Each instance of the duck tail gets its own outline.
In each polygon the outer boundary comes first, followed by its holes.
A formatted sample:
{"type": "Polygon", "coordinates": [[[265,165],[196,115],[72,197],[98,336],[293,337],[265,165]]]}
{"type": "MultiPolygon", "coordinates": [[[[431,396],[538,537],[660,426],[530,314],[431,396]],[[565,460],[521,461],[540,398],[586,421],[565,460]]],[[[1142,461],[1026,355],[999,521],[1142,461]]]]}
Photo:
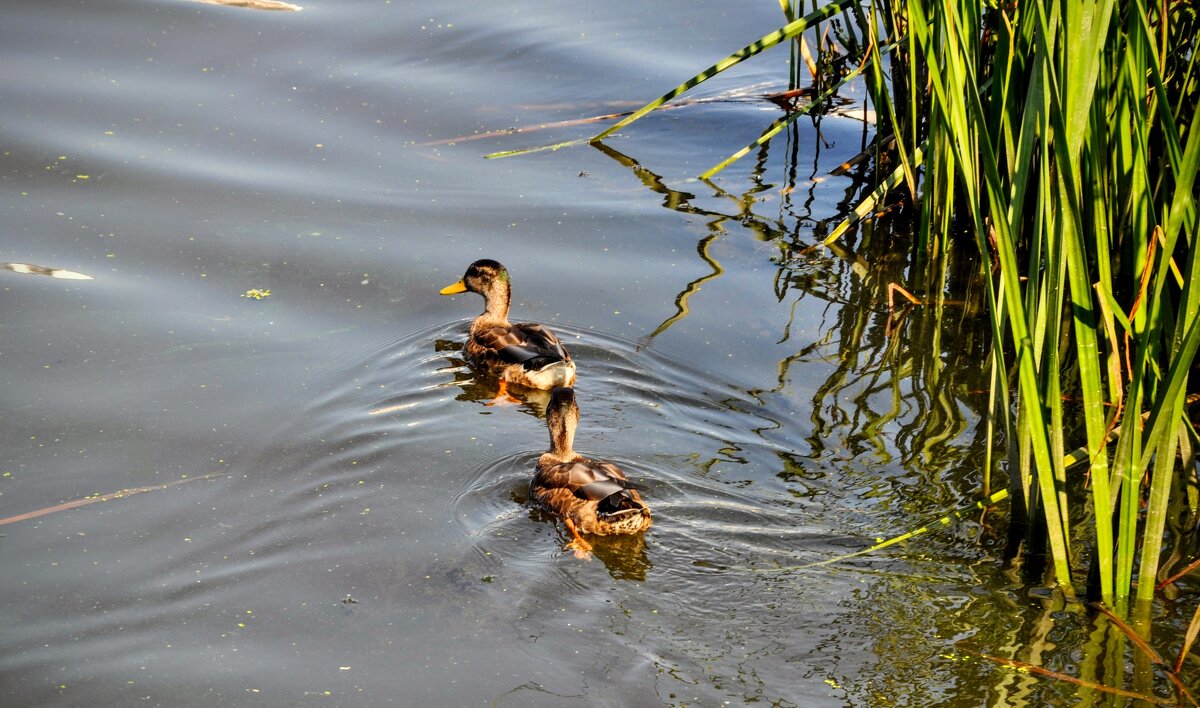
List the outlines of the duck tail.
{"type": "Polygon", "coordinates": [[[574,382],[576,368],[573,361],[546,357],[537,357],[521,363],[528,373],[529,379],[535,382],[539,388],[548,389],[561,386],[569,386],[574,382]]]}
{"type": "Polygon", "coordinates": [[[600,501],[597,510],[598,515],[604,517],[620,517],[645,514],[649,511],[646,504],[633,496],[629,491],[624,490],[613,494],[600,501]]]}

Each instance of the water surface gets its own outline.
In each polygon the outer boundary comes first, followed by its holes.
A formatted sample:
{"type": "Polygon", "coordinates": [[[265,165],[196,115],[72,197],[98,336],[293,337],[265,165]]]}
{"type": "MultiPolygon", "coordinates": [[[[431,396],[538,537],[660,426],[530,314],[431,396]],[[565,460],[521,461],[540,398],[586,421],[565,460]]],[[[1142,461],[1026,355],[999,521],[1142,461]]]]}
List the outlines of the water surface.
{"type": "Polygon", "coordinates": [[[786,88],[787,52],[769,53],[696,91],[710,101],[654,116],[605,144],[492,162],[483,153],[586,135],[595,125],[495,133],[628,110],[780,24],[777,4],[505,3],[445,8],[392,0],[306,3],[303,12],[265,12],[172,0],[3,2],[0,122],[0,260],[90,275],[91,281],[0,269],[1,518],[127,489],[156,488],[0,526],[1,699],[6,705],[451,705],[978,704],[1019,696],[1036,701],[1074,695],[1074,689],[1009,673],[957,652],[964,640],[997,655],[1034,641],[1052,616],[1065,643],[1093,631],[1088,616],[1034,598],[1001,565],[1002,517],[962,522],[938,537],[827,567],[785,570],[859,549],[973,499],[983,447],[977,428],[985,402],[981,321],[963,309],[945,333],[918,307],[889,322],[884,287],[909,265],[876,242],[869,272],[845,252],[801,252],[844,211],[861,184],[827,171],[863,148],[864,124],[846,116],[807,121],[710,185],[688,179],[754,137],[780,110],[758,96],[786,88]],[[600,541],[590,563],[563,552],[564,530],[525,500],[534,458],[547,446],[543,397],[494,408],[495,383],[474,376],[458,350],[479,298],[435,294],[480,256],[501,259],[514,275],[514,317],[550,323],[579,361],[580,450],[618,462],[644,487],[657,522],[643,537],[600,541]]]}

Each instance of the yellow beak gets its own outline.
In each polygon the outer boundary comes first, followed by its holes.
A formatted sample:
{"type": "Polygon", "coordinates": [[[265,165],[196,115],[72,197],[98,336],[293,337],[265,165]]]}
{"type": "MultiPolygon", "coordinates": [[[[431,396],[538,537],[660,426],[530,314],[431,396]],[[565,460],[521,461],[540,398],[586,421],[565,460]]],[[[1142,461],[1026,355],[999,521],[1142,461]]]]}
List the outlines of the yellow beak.
{"type": "Polygon", "coordinates": [[[443,288],[438,292],[442,295],[451,295],[466,292],[467,290],[465,283],[461,280],[453,284],[443,288]]]}

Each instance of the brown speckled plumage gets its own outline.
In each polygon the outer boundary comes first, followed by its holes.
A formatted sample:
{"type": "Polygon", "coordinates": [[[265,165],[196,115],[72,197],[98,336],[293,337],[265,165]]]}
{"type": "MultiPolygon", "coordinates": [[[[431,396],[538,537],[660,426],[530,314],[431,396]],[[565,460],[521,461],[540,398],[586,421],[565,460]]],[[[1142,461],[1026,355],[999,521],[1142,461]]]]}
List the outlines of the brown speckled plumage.
{"type": "Polygon", "coordinates": [[[473,321],[465,348],[466,355],[473,364],[499,377],[501,381],[538,389],[550,389],[556,386],[569,386],[575,382],[576,367],[566,349],[552,332],[542,325],[529,323],[512,324],[508,321],[511,293],[509,274],[503,265],[493,260],[483,259],[472,263],[461,280],[441,290],[441,294],[448,295],[469,291],[483,295],[486,310],[473,321]]]}
{"type": "Polygon", "coordinates": [[[572,388],[555,388],[547,412],[547,422],[551,439],[550,449],[539,458],[531,485],[531,495],[535,502],[560,516],[574,538],[568,545],[580,557],[586,557],[590,546],[579,534],[633,534],[647,529],[652,523],[651,511],[624,473],[616,465],[584,457],[573,450],[573,440],[579,417],[579,411],[572,388]]]}

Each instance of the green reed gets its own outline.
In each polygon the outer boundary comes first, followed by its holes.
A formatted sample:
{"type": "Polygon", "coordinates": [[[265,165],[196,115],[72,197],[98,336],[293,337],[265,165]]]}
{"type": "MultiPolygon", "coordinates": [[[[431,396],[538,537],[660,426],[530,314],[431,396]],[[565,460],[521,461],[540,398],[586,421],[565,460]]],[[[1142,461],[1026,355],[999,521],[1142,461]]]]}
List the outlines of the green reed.
{"type": "MultiPolygon", "coordinates": [[[[846,7],[867,40],[860,68],[869,67],[867,84],[879,117],[878,134],[891,137],[891,171],[824,243],[829,245],[903,186],[922,205],[922,251],[935,254],[967,236],[978,250],[993,329],[992,362],[994,397],[988,435],[1016,441],[1007,457],[1013,502],[1034,518],[1028,538],[1031,550],[1047,544],[1056,581],[1070,597],[1084,557],[1092,564],[1090,595],[1124,614],[1130,600],[1151,600],[1170,521],[1179,529],[1200,515],[1196,489],[1195,430],[1184,412],[1189,377],[1200,341],[1200,266],[1197,262],[1196,172],[1200,161],[1200,69],[1196,68],[1200,30],[1195,11],[1179,3],[1055,2],[991,7],[965,1],[880,0],[865,7],[846,7]],[[1085,480],[1067,469],[1078,457],[1075,446],[1086,450],[1085,480]],[[883,48],[897,48],[885,64],[883,48]]],[[[1194,552],[1172,557],[1177,566],[1194,559],[1194,552]]]]}
{"type": "MultiPolygon", "coordinates": [[[[993,332],[991,361],[994,386],[988,436],[1010,440],[1006,463],[1015,518],[1027,518],[1026,551],[1036,553],[1047,544],[1054,577],[1068,599],[1085,566],[1089,595],[1121,617],[1133,612],[1145,632],[1157,581],[1195,563],[1200,502],[1196,474],[1196,430],[1185,409],[1200,340],[1200,264],[1197,249],[1196,175],[1200,162],[1200,71],[1197,67],[1200,26],[1195,8],[1173,3],[1056,0],[989,7],[964,0],[880,0],[870,6],[870,26],[885,26],[902,48],[890,66],[890,82],[868,83],[882,118],[878,130],[896,135],[898,167],[883,185],[896,184],[898,172],[920,166],[924,248],[952,247],[957,235],[969,236],[980,258],[993,332]]],[[[1125,641],[1135,646],[1133,676],[1139,690],[1152,693],[1150,664],[1158,664],[1187,700],[1191,699],[1178,674],[1200,625],[1198,609],[1174,664],[1169,666],[1130,630],[1107,634],[1108,649],[1088,646],[1080,671],[1089,679],[1121,680],[1125,641]]]]}
{"type": "MultiPolygon", "coordinates": [[[[937,302],[945,297],[936,277],[914,271],[935,267],[950,248],[976,250],[992,328],[989,439],[1010,441],[1003,466],[981,459],[980,466],[1008,470],[1014,519],[1030,519],[1025,550],[1035,556],[1047,545],[1054,578],[1069,598],[1088,563],[1089,594],[1124,616],[1131,600],[1151,600],[1167,541],[1174,543],[1169,565],[1179,568],[1196,559],[1195,543],[1186,545],[1187,529],[1200,519],[1195,453],[1199,439],[1185,406],[1200,336],[1200,265],[1197,261],[1196,175],[1200,160],[1200,23],[1194,3],[1098,0],[983,5],[969,0],[840,0],[810,9],[780,0],[788,24],[731,54],[602,132],[579,142],[599,142],[726,69],[782,43],[793,48],[791,88],[802,82],[801,58],[810,68],[813,101],[769,126],[759,140],[701,175],[706,179],[768,140],[805,112],[819,112],[845,82],[861,75],[878,115],[873,158],[877,182],[855,211],[822,242],[828,247],[886,203],[905,199],[920,207],[921,235],[910,280],[924,283],[937,302]],[[831,62],[824,40],[835,20],[846,56],[831,62]],[[815,61],[805,36],[818,46],[815,61]]],[[[490,155],[500,157],[573,144],[569,142],[490,155]]],[[[983,497],[996,497],[985,474],[983,497]]]]}
{"type": "Polygon", "coordinates": [[[992,353],[1003,369],[1017,368],[1016,420],[1007,424],[1021,451],[1011,461],[1020,471],[1022,502],[1044,518],[1057,581],[1069,592],[1073,584],[1074,538],[1091,544],[1098,586],[1091,590],[1109,606],[1125,608],[1136,583],[1136,599],[1150,600],[1160,556],[1173,479],[1195,478],[1194,458],[1179,464],[1179,450],[1195,434],[1184,413],[1187,378],[1199,341],[1200,274],[1193,245],[1196,235],[1195,180],[1200,151],[1200,127],[1197,123],[1196,19],[1177,5],[1055,2],[981,12],[977,3],[931,4],[910,0],[890,12],[903,13],[931,88],[924,111],[933,161],[955,179],[952,206],[932,216],[935,230],[950,231],[955,220],[973,234],[979,250],[1000,264],[989,293],[996,338],[992,353]],[[1065,475],[1064,449],[1080,442],[1090,451],[1086,495],[1065,475]],[[1090,528],[1087,534],[1075,533],[1070,525],[1077,520],[1090,528]],[[1119,432],[1111,453],[1107,442],[1111,429],[1119,432]]]}

